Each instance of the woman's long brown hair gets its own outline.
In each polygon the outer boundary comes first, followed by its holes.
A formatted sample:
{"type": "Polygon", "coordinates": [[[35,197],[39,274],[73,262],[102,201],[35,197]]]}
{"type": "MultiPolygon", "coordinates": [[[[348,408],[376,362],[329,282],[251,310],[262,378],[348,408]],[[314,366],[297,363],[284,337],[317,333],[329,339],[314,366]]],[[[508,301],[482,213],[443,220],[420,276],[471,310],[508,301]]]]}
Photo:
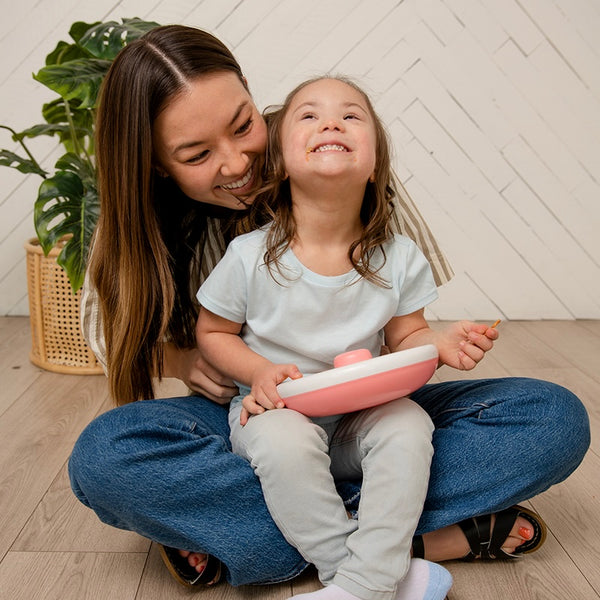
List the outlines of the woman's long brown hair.
{"type": "Polygon", "coordinates": [[[153,168],[152,125],[157,116],[169,101],[194,79],[206,74],[223,71],[236,73],[245,85],[239,64],[225,46],[212,35],[194,28],[175,25],[157,28],[125,47],[115,59],[103,83],[96,124],[96,150],[101,210],[89,266],[91,279],[99,295],[106,345],[110,392],[118,404],[153,397],[153,378],[162,376],[164,340],[168,339],[181,349],[195,346],[194,325],[197,313],[195,294],[199,281],[200,263],[208,216],[215,216],[215,208],[187,198],[171,179],[159,177],[153,168]]]}
{"type": "Polygon", "coordinates": [[[292,212],[292,203],[289,181],[286,175],[281,142],[281,128],[291,103],[298,92],[310,84],[323,79],[336,79],[352,87],[363,96],[374,123],[376,138],[376,166],[373,180],[367,183],[361,209],[362,235],[350,245],[348,252],[349,260],[359,275],[378,285],[385,286],[390,285],[377,274],[382,265],[374,268],[372,260],[376,251],[383,251],[383,243],[392,236],[391,221],[393,206],[390,200],[397,194],[391,165],[390,146],[388,135],[367,94],[353,81],[344,77],[324,76],[305,81],[290,92],[281,106],[266,112],[265,116],[268,126],[268,140],[264,181],[264,185],[251,210],[250,218],[251,228],[273,221],[268,233],[265,263],[273,275],[278,268],[278,261],[293,241],[296,230],[292,212]]]}

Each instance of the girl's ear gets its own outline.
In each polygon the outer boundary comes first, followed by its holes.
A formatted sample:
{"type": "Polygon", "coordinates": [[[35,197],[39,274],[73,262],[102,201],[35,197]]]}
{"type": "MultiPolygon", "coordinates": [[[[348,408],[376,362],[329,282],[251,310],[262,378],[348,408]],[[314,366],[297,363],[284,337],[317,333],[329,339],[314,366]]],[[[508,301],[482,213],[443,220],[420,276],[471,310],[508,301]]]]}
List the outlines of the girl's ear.
{"type": "Polygon", "coordinates": [[[376,180],[376,176],[375,171],[370,175],[369,180],[369,182],[374,183],[376,180]]]}

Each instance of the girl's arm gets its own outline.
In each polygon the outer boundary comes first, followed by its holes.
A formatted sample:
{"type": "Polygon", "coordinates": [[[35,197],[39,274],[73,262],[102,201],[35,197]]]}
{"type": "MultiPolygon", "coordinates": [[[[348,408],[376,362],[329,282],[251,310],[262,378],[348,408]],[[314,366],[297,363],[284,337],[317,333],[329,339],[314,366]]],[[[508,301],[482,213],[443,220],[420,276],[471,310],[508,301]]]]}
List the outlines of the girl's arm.
{"type": "Polygon", "coordinates": [[[498,338],[498,331],[487,325],[464,321],[452,323],[440,331],[435,331],[430,328],[424,317],[424,308],[411,314],[391,319],[385,328],[385,335],[386,343],[392,351],[401,350],[427,344],[433,344],[438,348],[440,366],[444,364],[460,370],[471,370],[482,360],[486,352],[493,348],[493,341],[498,338]]]}
{"type": "Polygon", "coordinates": [[[302,376],[296,365],[290,364],[275,364],[250,349],[239,335],[243,325],[219,316],[201,307],[196,327],[196,336],[199,349],[208,362],[225,375],[251,388],[251,393],[243,400],[242,425],[246,422],[249,414],[258,414],[270,409],[282,408],[284,404],[275,387],[288,377],[295,379],[302,376]]]}

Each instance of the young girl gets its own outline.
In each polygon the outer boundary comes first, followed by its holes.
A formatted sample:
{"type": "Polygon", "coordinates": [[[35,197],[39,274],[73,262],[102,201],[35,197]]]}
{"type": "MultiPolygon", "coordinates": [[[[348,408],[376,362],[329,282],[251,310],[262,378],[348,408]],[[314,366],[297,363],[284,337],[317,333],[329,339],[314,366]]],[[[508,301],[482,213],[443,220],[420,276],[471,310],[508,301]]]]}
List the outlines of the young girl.
{"type": "Polygon", "coordinates": [[[233,450],[248,458],[259,477],[270,513],[288,541],[316,566],[325,589],[295,597],[331,599],[444,599],[452,579],[443,567],[410,557],[411,542],[427,491],[433,427],[427,414],[408,398],[347,415],[311,419],[285,408],[275,386],[286,379],[330,369],[336,354],[363,347],[378,355],[384,342],[392,351],[435,342],[442,364],[471,370],[491,347],[498,334],[488,326],[462,322],[435,334],[423,318],[423,308],[438,296],[428,262],[410,239],[390,232],[390,198],[393,191],[387,136],[366,95],[353,84],[341,79],[322,78],[301,85],[289,95],[282,109],[270,115],[268,158],[274,181],[266,205],[274,218],[268,226],[233,240],[226,254],[197,293],[202,307],[197,325],[198,345],[209,361],[237,382],[241,391],[229,408],[233,450]],[[363,477],[358,520],[348,519],[333,480],[363,477]]]}

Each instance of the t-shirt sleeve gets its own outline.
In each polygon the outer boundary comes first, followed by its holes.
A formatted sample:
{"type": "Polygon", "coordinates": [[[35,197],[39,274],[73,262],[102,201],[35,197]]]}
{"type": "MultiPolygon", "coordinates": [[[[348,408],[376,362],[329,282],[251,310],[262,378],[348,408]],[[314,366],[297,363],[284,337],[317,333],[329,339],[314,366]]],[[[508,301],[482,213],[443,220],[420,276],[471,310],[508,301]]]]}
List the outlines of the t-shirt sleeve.
{"type": "Polygon", "coordinates": [[[409,314],[423,308],[438,298],[438,292],[430,264],[424,255],[414,242],[405,238],[406,248],[403,272],[401,278],[399,303],[396,316],[401,316],[409,314]]]}
{"type": "Polygon", "coordinates": [[[83,337],[101,365],[106,375],[107,369],[106,347],[103,329],[99,298],[96,290],[93,286],[91,280],[88,269],[85,276],[81,294],[80,307],[80,324],[83,337]]]}
{"type": "Polygon", "coordinates": [[[237,323],[244,323],[246,319],[247,294],[246,275],[241,255],[234,241],[229,246],[224,256],[215,267],[197,292],[197,298],[201,305],[210,311],[224,318],[237,323]]]}

